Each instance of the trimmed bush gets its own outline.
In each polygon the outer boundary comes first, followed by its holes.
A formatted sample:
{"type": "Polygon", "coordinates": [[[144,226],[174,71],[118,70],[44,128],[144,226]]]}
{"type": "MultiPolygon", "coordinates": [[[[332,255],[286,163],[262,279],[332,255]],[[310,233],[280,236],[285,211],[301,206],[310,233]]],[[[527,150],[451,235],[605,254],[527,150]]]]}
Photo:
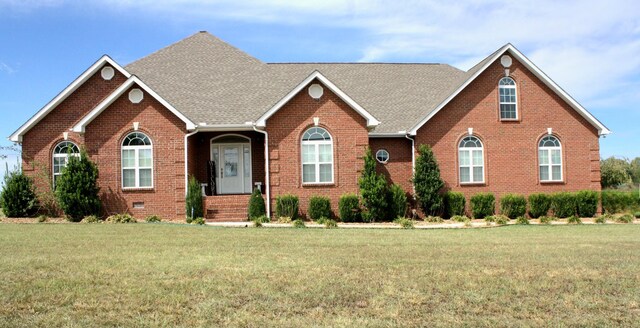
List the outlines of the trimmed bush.
{"type": "Polygon", "coordinates": [[[509,218],[503,215],[496,215],[494,221],[497,225],[504,225],[508,224],[509,220],[509,218]]]}
{"type": "Polygon", "coordinates": [[[596,214],[598,206],[598,192],[589,190],[584,190],[576,193],[576,201],[577,213],[579,217],[592,217],[596,214]]]}
{"type": "Polygon", "coordinates": [[[125,213],[121,213],[123,214],[118,214],[112,215],[108,217],[107,218],[105,222],[110,223],[136,223],[137,221],[136,219],[129,214],[125,213]]]}
{"type": "Polygon", "coordinates": [[[547,215],[551,206],[551,198],[549,195],[542,193],[535,193],[529,195],[528,199],[529,207],[529,216],[532,218],[536,218],[547,215]]]}
{"type": "Polygon", "coordinates": [[[440,172],[438,164],[431,148],[427,145],[423,144],[419,146],[418,157],[416,158],[415,169],[413,180],[416,196],[420,207],[425,215],[441,215],[444,208],[443,199],[439,191],[444,187],[444,183],[440,176],[440,172]]]}
{"type": "Polygon", "coordinates": [[[605,224],[609,218],[609,216],[607,215],[601,215],[597,217],[596,217],[594,221],[595,223],[600,224],[605,224]]]}
{"type": "Polygon", "coordinates": [[[98,168],[88,157],[86,151],[82,149],[79,157],[73,156],[69,156],[67,165],[63,170],[56,182],[55,194],[59,205],[69,220],[73,222],[80,222],[85,216],[92,215],[100,215],[102,204],[99,197],[99,188],[97,184],[98,174],[98,168]]]}
{"type": "Polygon", "coordinates": [[[28,217],[34,215],[38,208],[37,198],[34,189],[33,180],[19,171],[12,171],[7,173],[4,178],[4,186],[1,192],[0,196],[2,208],[4,215],[8,217],[28,217]]]}
{"type": "Polygon", "coordinates": [[[618,213],[626,211],[638,210],[640,207],[640,199],[637,192],[630,192],[611,190],[605,190],[601,192],[601,198],[603,210],[608,213],[618,213]]]}
{"type": "Polygon", "coordinates": [[[323,217],[326,218],[331,218],[331,209],[330,200],[328,197],[320,196],[314,196],[310,198],[309,204],[308,213],[310,219],[315,221],[323,217]]]}
{"type": "Polygon", "coordinates": [[[84,223],[102,223],[103,221],[98,217],[94,215],[91,215],[84,217],[81,222],[84,223]]]}
{"type": "Polygon", "coordinates": [[[560,218],[565,218],[570,217],[576,215],[577,211],[576,197],[575,194],[567,192],[560,192],[554,193],[551,197],[551,206],[554,212],[554,215],[560,218]]]}
{"type": "Polygon", "coordinates": [[[495,196],[491,193],[478,193],[474,195],[470,199],[472,215],[474,219],[482,219],[487,216],[494,215],[495,213],[495,196]]]}
{"type": "Polygon", "coordinates": [[[299,204],[299,200],[297,196],[293,195],[281,195],[276,198],[276,217],[288,217],[295,221],[298,217],[299,204]]]}
{"type": "Polygon", "coordinates": [[[304,222],[300,219],[297,219],[292,222],[293,224],[293,228],[306,228],[306,226],[304,222]]]}
{"type": "Polygon", "coordinates": [[[334,220],[330,219],[326,219],[325,221],[324,219],[324,224],[325,228],[329,229],[336,228],[338,227],[337,222],[334,220]]]}
{"type": "Polygon", "coordinates": [[[408,208],[407,197],[405,192],[402,187],[394,183],[389,189],[389,198],[388,202],[389,206],[389,216],[393,218],[401,217],[405,217],[408,208]]]}
{"type": "Polygon", "coordinates": [[[194,176],[190,176],[188,183],[188,186],[186,198],[186,207],[187,223],[192,223],[195,218],[204,217],[204,207],[201,187],[197,180],[194,176]]]}
{"type": "Polygon", "coordinates": [[[633,216],[636,218],[640,218],[640,212],[634,212],[633,216]]]}
{"type": "Polygon", "coordinates": [[[281,223],[285,224],[287,223],[291,223],[292,221],[291,217],[278,217],[277,223],[281,223]]]}
{"type": "Polygon", "coordinates": [[[46,215],[39,215],[37,219],[37,222],[40,223],[44,223],[48,221],[49,217],[46,215]]]}
{"type": "Polygon", "coordinates": [[[360,192],[362,199],[362,204],[365,210],[362,214],[363,220],[367,222],[372,222],[376,220],[382,220],[386,219],[388,210],[387,193],[388,188],[385,176],[376,172],[376,161],[368,147],[365,152],[364,161],[364,167],[361,175],[358,181],[360,192]]]}
{"type": "Polygon", "coordinates": [[[399,225],[404,229],[413,229],[414,227],[413,221],[411,219],[404,217],[398,217],[393,221],[394,223],[399,225]]]}
{"type": "Polygon", "coordinates": [[[614,220],[618,223],[632,223],[634,219],[632,215],[628,214],[625,214],[620,216],[614,220]]]}
{"type": "Polygon", "coordinates": [[[262,196],[261,192],[258,188],[254,188],[249,201],[248,208],[248,215],[249,221],[259,217],[266,215],[266,211],[265,202],[262,196]]]}
{"type": "Polygon", "coordinates": [[[156,215],[150,215],[145,218],[145,221],[148,223],[153,223],[160,222],[162,221],[160,217],[156,215]]]}
{"type": "Polygon", "coordinates": [[[359,199],[357,195],[351,194],[345,194],[340,197],[339,202],[339,211],[340,219],[344,222],[356,222],[360,221],[360,212],[359,199]]]}
{"type": "Polygon", "coordinates": [[[193,219],[192,218],[191,224],[200,225],[204,225],[205,223],[205,219],[202,217],[197,217],[193,219]]]}
{"type": "Polygon", "coordinates": [[[465,211],[466,199],[463,193],[459,192],[454,192],[450,191],[445,193],[444,197],[445,211],[445,216],[448,217],[464,215],[465,211]]]}
{"type": "Polygon", "coordinates": [[[527,207],[527,203],[525,197],[521,195],[515,194],[506,194],[501,198],[500,203],[501,213],[511,219],[513,219],[524,216],[526,212],[527,207]]]}
{"type": "Polygon", "coordinates": [[[530,224],[529,220],[525,217],[524,216],[520,216],[516,218],[516,224],[519,225],[528,225],[530,224]]]}

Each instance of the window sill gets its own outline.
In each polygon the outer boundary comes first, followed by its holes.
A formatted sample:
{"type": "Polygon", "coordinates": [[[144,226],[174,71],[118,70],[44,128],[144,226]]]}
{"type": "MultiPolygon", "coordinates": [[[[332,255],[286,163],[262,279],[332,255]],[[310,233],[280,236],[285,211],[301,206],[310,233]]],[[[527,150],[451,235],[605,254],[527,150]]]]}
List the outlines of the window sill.
{"type": "Polygon", "coordinates": [[[124,192],[147,192],[154,191],[154,187],[130,187],[128,188],[122,188],[121,190],[124,192]]]}
{"type": "Polygon", "coordinates": [[[520,122],[520,120],[516,118],[517,119],[500,119],[501,122],[510,123],[517,122],[515,123],[520,122]]]}
{"type": "Polygon", "coordinates": [[[564,184],[566,183],[562,180],[546,180],[544,181],[539,181],[541,185],[542,184],[564,184]]]}
{"type": "Polygon", "coordinates": [[[460,186],[483,186],[487,184],[484,182],[462,182],[461,181],[460,186]]]}
{"type": "Polygon", "coordinates": [[[335,186],[335,183],[333,182],[327,182],[325,183],[304,183],[303,182],[302,187],[309,187],[313,188],[316,187],[320,187],[335,186]]]}

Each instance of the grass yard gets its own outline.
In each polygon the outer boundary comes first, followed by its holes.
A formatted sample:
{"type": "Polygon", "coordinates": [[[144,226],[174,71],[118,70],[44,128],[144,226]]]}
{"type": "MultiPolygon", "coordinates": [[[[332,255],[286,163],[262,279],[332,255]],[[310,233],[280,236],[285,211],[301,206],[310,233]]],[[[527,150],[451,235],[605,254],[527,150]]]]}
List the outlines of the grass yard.
{"type": "Polygon", "coordinates": [[[0,231],[0,327],[65,326],[87,327],[104,326],[248,326],[252,327],[277,326],[297,327],[317,326],[638,326],[640,321],[640,225],[566,226],[514,226],[486,229],[424,230],[298,229],[240,229],[164,224],[1,224],[0,231]]]}

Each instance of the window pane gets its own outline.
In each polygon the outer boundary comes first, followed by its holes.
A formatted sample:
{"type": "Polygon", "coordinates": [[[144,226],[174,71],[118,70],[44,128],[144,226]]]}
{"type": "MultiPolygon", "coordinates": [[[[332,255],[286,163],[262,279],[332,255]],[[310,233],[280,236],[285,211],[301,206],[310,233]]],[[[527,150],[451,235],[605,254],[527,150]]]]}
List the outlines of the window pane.
{"type": "Polygon", "coordinates": [[[561,151],[558,149],[554,150],[551,150],[551,163],[554,164],[560,164],[561,162],[561,151]]]}
{"type": "Polygon", "coordinates": [[[330,164],[320,164],[319,169],[319,173],[320,177],[319,182],[331,182],[332,180],[332,175],[331,173],[332,169],[332,165],[330,164]]]}
{"type": "Polygon", "coordinates": [[[151,167],[152,165],[151,150],[149,149],[140,149],[138,154],[139,158],[139,167],[151,167]]]}
{"type": "Polygon", "coordinates": [[[460,182],[470,182],[470,168],[468,167],[461,167],[460,170],[460,182]]]}
{"type": "Polygon", "coordinates": [[[540,180],[543,181],[548,181],[549,179],[549,177],[548,166],[544,165],[541,165],[540,168],[540,180]]]}
{"type": "Polygon", "coordinates": [[[473,170],[473,181],[476,182],[482,182],[483,180],[483,167],[474,167],[473,170]]]}
{"type": "Polygon", "coordinates": [[[250,150],[248,146],[244,146],[243,155],[243,161],[244,173],[244,177],[249,177],[251,168],[250,167],[251,163],[250,156],[250,150]]]}
{"type": "Polygon", "coordinates": [[[539,149],[539,163],[540,165],[544,165],[549,164],[548,152],[545,150],[541,149],[540,151],[539,149]]]}
{"type": "Polygon", "coordinates": [[[228,148],[224,148],[224,177],[236,177],[238,174],[238,165],[239,159],[238,148],[234,147],[230,147],[228,148]]]}
{"type": "Polygon", "coordinates": [[[316,159],[315,150],[315,145],[303,145],[302,147],[302,151],[303,163],[315,163],[316,159]]]}
{"type": "Polygon", "coordinates": [[[151,187],[152,185],[152,170],[150,169],[141,169],[139,170],[140,178],[140,187],[151,187]]]}
{"type": "Polygon", "coordinates": [[[307,183],[308,182],[316,182],[315,171],[315,165],[311,164],[303,164],[303,182],[307,183]]]}
{"type": "Polygon", "coordinates": [[[470,165],[469,151],[459,151],[459,158],[460,164],[461,166],[465,166],[470,165]]]}
{"type": "Polygon", "coordinates": [[[319,161],[322,163],[328,163],[332,162],[332,145],[319,145],[319,161]]]}
{"type": "Polygon", "coordinates": [[[561,180],[561,166],[557,165],[553,165],[555,166],[552,166],[552,180],[558,181],[561,180]]]}
{"type": "Polygon", "coordinates": [[[473,165],[483,165],[482,155],[482,151],[480,150],[474,150],[473,153],[473,165]]]}
{"type": "Polygon", "coordinates": [[[123,187],[135,187],[135,170],[133,169],[124,169],[123,172],[123,187]]]}
{"type": "Polygon", "coordinates": [[[135,150],[123,150],[122,153],[122,164],[123,168],[126,168],[135,167],[135,150]]]}

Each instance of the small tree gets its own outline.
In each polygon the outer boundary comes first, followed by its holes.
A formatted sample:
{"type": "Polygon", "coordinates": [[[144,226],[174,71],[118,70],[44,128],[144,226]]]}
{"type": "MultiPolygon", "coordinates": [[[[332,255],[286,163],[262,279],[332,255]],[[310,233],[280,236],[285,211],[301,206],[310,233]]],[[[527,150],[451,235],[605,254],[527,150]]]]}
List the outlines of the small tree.
{"type": "Polygon", "coordinates": [[[186,209],[187,223],[191,223],[193,219],[202,217],[204,216],[202,190],[201,192],[201,187],[197,180],[194,176],[191,176],[188,182],[186,200],[186,209]]]}
{"type": "Polygon", "coordinates": [[[79,222],[86,216],[100,214],[102,204],[99,197],[99,187],[97,186],[98,172],[97,166],[88,158],[86,151],[82,149],[79,157],[75,156],[70,156],[67,164],[62,173],[56,182],[55,194],[60,207],[69,219],[74,222],[79,222]]]}
{"type": "Polygon", "coordinates": [[[395,219],[401,217],[405,217],[407,210],[408,205],[407,201],[407,197],[405,192],[402,187],[394,183],[389,189],[389,215],[391,219],[395,219]]]}
{"type": "Polygon", "coordinates": [[[374,219],[382,219],[386,218],[387,200],[387,184],[386,179],[383,175],[376,173],[376,162],[369,148],[367,148],[364,158],[364,167],[359,182],[360,193],[362,198],[362,203],[367,212],[363,213],[363,219],[368,222],[376,221],[374,219]]]}
{"type": "Polygon", "coordinates": [[[414,176],[413,181],[418,202],[422,210],[425,215],[440,215],[443,208],[443,198],[439,191],[444,187],[444,183],[440,176],[439,168],[433,152],[429,146],[424,144],[419,146],[419,152],[416,161],[414,176]]]}
{"type": "Polygon", "coordinates": [[[600,161],[601,169],[601,186],[603,189],[610,188],[614,188],[620,185],[631,182],[631,178],[629,173],[630,169],[629,163],[624,159],[617,158],[613,157],[608,158],[600,161]]]}
{"type": "Polygon", "coordinates": [[[262,196],[260,189],[254,187],[254,189],[249,202],[249,221],[259,217],[266,215],[266,211],[265,202],[262,196]]]}
{"type": "Polygon", "coordinates": [[[36,211],[38,207],[32,179],[18,170],[15,171],[7,172],[4,178],[4,186],[0,194],[0,202],[4,215],[11,217],[27,217],[33,215],[36,211]]]}

